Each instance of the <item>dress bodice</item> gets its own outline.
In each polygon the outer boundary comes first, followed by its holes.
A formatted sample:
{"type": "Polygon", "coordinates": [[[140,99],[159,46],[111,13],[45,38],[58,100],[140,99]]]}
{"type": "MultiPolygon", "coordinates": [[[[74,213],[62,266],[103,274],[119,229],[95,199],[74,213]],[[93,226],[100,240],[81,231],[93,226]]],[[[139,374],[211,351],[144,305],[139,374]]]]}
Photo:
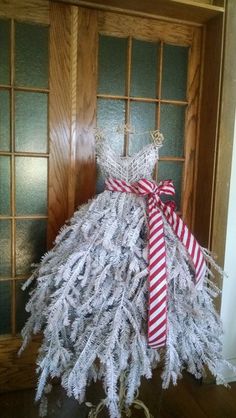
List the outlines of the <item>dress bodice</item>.
{"type": "Polygon", "coordinates": [[[159,155],[159,149],[161,145],[153,143],[147,145],[137,153],[131,156],[122,157],[117,154],[111,147],[106,140],[101,140],[97,142],[96,148],[96,152],[97,162],[101,170],[105,177],[113,177],[118,179],[122,179],[131,183],[137,181],[142,178],[151,179],[154,167],[159,155]]]}

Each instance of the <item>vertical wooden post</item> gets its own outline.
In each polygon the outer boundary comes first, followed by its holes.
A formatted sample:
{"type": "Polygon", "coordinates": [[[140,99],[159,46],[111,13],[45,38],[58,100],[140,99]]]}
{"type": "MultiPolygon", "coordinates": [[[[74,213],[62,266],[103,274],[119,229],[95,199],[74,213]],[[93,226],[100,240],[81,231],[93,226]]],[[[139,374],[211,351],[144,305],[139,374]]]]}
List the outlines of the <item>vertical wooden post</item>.
{"type": "Polygon", "coordinates": [[[76,143],[75,190],[75,204],[78,205],[85,202],[94,195],[95,191],[96,168],[95,163],[95,149],[93,129],[96,123],[96,103],[97,81],[97,55],[98,41],[97,14],[97,10],[79,8],[78,11],[79,16],[78,21],[78,38],[77,77],[77,126],[76,143]]]}

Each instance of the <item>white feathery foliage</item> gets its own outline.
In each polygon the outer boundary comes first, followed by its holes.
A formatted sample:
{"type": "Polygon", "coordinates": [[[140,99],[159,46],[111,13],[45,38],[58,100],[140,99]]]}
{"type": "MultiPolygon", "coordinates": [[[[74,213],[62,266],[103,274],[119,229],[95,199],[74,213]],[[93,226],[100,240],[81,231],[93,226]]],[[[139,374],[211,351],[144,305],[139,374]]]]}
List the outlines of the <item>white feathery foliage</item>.
{"type": "MultiPolygon", "coordinates": [[[[39,377],[36,399],[44,398],[45,387],[52,377],[61,377],[61,383],[69,395],[83,403],[87,386],[96,379],[102,379],[107,398],[106,402],[111,418],[119,418],[119,378],[125,375],[126,399],[127,406],[131,404],[140,385],[141,377],[151,378],[153,369],[160,360],[160,352],[149,348],[147,344],[148,276],[147,253],[147,219],[145,199],[131,194],[105,191],[75,211],[72,218],[61,230],[56,239],[54,248],[45,255],[25,287],[35,279],[36,282],[26,309],[31,314],[22,331],[23,339],[22,350],[29,341],[32,335],[42,331],[44,337],[37,362],[39,377]]],[[[165,226],[168,277],[168,337],[166,347],[161,353],[164,360],[162,375],[163,387],[167,388],[171,382],[175,385],[184,368],[198,378],[202,376],[207,368],[222,382],[222,378],[217,371],[225,362],[222,356],[222,327],[220,319],[214,308],[213,300],[218,294],[218,290],[210,278],[210,271],[201,289],[195,289],[193,274],[185,248],[177,239],[168,223],[163,219],[165,226]]],[[[106,175],[124,179],[133,182],[143,177],[150,178],[158,153],[158,145],[150,144],[133,157],[119,158],[106,143],[99,143],[97,149],[98,161],[106,175]]],[[[213,262],[210,256],[204,249],[208,263],[213,262]]]]}

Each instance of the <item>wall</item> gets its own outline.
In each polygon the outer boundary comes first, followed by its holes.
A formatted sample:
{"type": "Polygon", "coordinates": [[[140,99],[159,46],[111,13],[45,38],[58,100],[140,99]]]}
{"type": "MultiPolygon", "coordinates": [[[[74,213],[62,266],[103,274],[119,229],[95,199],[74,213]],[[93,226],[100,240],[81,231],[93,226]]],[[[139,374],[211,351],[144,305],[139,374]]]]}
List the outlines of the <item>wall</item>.
{"type": "MultiPolygon", "coordinates": [[[[221,317],[223,322],[224,330],[223,345],[224,343],[224,357],[236,366],[236,117],[235,119],[234,139],[233,152],[232,167],[230,183],[230,190],[229,203],[226,242],[225,261],[224,268],[228,275],[224,280],[223,285],[222,294],[221,317]]],[[[228,381],[236,381],[236,373],[225,370],[224,374],[228,381]]]]}

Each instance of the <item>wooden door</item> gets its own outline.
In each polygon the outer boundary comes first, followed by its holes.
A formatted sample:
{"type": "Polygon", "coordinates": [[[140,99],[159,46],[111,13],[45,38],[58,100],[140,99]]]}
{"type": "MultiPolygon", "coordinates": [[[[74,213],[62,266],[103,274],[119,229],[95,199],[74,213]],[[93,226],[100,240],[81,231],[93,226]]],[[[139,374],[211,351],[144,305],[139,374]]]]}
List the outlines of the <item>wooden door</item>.
{"type": "MultiPolygon", "coordinates": [[[[59,229],[70,216],[78,205],[102,190],[103,180],[96,167],[93,129],[96,125],[113,130],[118,124],[131,123],[139,132],[160,127],[166,137],[160,160],[154,174],[156,179],[173,177],[176,186],[178,209],[191,227],[194,223],[194,204],[196,173],[201,55],[201,29],[195,26],[96,10],[54,3],[37,0],[29,7],[27,1],[21,3],[21,8],[6,6],[0,14],[0,39],[5,47],[0,49],[0,105],[4,111],[0,113],[0,170],[3,174],[0,178],[0,192],[4,198],[0,202],[1,257],[0,262],[1,333],[0,342],[0,390],[5,391],[35,385],[34,362],[39,340],[35,338],[21,358],[16,357],[20,343],[19,331],[25,320],[24,305],[28,296],[22,294],[20,287],[29,275],[30,263],[39,260],[46,247],[50,247],[59,229]]],[[[122,154],[132,154],[142,148],[150,139],[147,135],[123,135],[112,132],[110,136],[111,146],[122,154]]]]}
{"type": "MultiPolygon", "coordinates": [[[[173,177],[176,188],[176,197],[178,208],[189,226],[193,227],[198,133],[198,115],[200,83],[200,73],[201,29],[187,25],[165,22],[158,20],[135,17],[109,12],[79,8],[74,12],[78,14],[78,49],[77,72],[78,104],[77,112],[78,132],[76,151],[77,161],[76,202],[82,202],[85,190],[90,188],[84,176],[84,170],[79,168],[84,166],[83,154],[88,155],[87,147],[90,151],[90,158],[94,158],[93,154],[94,146],[91,128],[96,125],[104,129],[106,136],[110,137],[111,144],[117,152],[124,155],[136,153],[151,139],[149,134],[139,136],[139,133],[158,128],[164,133],[165,141],[160,153],[160,161],[154,174],[156,180],[173,177]],[[137,135],[124,135],[114,132],[118,124],[130,123],[137,131],[137,135]]],[[[103,190],[103,180],[97,170],[96,192],[103,190]]],[[[94,170],[91,174],[91,194],[94,194],[94,170]]]]}
{"type": "Polygon", "coordinates": [[[25,1],[12,1],[1,3],[0,8],[0,335],[0,389],[4,391],[27,386],[34,381],[34,369],[32,365],[37,345],[34,341],[30,348],[19,361],[17,357],[17,352],[20,345],[19,333],[27,317],[24,307],[27,300],[27,294],[22,292],[21,286],[30,274],[31,263],[37,262],[46,249],[48,214],[48,181],[49,147],[48,117],[49,101],[49,3],[40,1],[36,1],[31,4],[25,1]]]}

